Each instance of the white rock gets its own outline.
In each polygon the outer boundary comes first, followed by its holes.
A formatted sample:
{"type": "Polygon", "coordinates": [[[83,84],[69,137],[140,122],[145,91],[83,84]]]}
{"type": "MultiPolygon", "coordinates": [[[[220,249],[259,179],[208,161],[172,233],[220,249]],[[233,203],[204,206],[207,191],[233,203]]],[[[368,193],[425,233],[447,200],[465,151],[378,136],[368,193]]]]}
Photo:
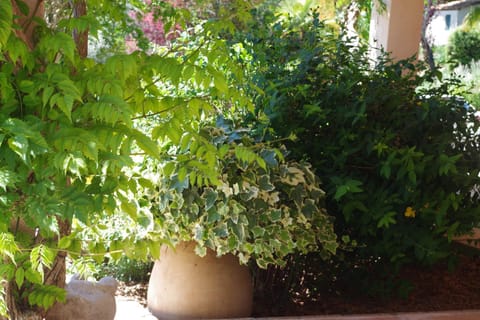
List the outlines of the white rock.
{"type": "Polygon", "coordinates": [[[47,320],[92,320],[96,319],[107,320],[113,320],[116,312],[115,294],[117,287],[117,281],[112,277],[105,277],[97,282],[92,282],[80,279],[75,275],[66,286],[67,296],[65,304],[58,303],[47,313],[47,320]]]}

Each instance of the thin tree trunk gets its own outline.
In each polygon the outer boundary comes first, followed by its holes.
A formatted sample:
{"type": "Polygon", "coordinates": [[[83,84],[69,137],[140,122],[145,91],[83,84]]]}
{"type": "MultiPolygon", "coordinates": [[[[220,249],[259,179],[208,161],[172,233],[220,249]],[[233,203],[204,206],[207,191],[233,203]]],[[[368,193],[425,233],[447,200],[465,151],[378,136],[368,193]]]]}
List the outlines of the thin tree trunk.
{"type": "Polygon", "coordinates": [[[424,11],[424,17],[422,26],[421,37],[421,44],[424,51],[424,55],[425,59],[429,66],[432,71],[436,71],[436,66],[433,54],[433,51],[428,38],[427,32],[427,28],[431,21],[436,11],[433,5],[433,0],[429,0],[425,6],[424,11]]]}
{"type": "MultiPolygon", "coordinates": [[[[74,39],[79,53],[82,58],[87,57],[88,53],[88,31],[80,31],[74,30],[74,39]]],[[[76,18],[86,15],[87,9],[86,0],[76,0],[73,4],[73,16],[76,18]]]]}
{"type": "Polygon", "coordinates": [[[346,29],[347,41],[354,46],[358,46],[360,39],[356,27],[358,20],[360,16],[360,4],[356,1],[352,1],[346,8],[345,13],[343,17],[346,29]]]}
{"type": "MultiPolygon", "coordinates": [[[[15,15],[19,17],[16,22],[22,28],[16,31],[17,36],[25,41],[32,50],[34,48],[38,39],[35,39],[36,32],[35,28],[37,27],[33,18],[36,17],[44,19],[44,4],[43,0],[24,0],[29,8],[28,16],[24,16],[14,0],[12,0],[15,15]]],[[[12,281],[6,285],[6,301],[9,312],[10,319],[15,320],[20,320],[27,319],[31,320],[44,318],[38,312],[21,310],[18,299],[18,290],[14,281],[12,281]]],[[[65,287],[66,270],[65,253],[60,252],[55,258],[51,268],[44,271],[45,277],[44,284],[50,285],[54,285],[61,288],[65,287]]],[[[58,219],[59,230],[60,237],[68,235],[71,230],[70,221],[58,219]]],[[[42,239],[35,239],[36,242],[42,239]]]]}
{"type": "MultiPolygon", "coordinates": [[[[29,11],[27,16],[23,15],[20,9],[17,5],[16,1],[12,0],[12,6],[15,14],[18,18],[15,22],[21,27],[15,30],[16,35],[20,38],[23,39],[28,46],[32,49],[36,46],[35,31],[36,25],[33,18],[38,17],[42,18],[44,15],[44,5],[43,0],[23,0],[29,6],[29,11]]],[[[19,305],[18,296],[18,290],[14,281],[11,281],[5,285],[5,297],[10,319],[14,320],[35,319],[35,316],[24,314],[19,305]]],[[[42,319],[39,316],[38,319],[42,319]]]]}

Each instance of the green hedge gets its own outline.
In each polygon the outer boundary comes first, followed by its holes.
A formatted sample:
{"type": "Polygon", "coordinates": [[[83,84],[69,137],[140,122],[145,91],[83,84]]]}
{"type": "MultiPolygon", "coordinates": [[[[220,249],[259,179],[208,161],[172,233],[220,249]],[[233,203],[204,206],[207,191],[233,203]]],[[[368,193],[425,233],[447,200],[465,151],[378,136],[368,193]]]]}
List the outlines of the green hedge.
{"type": "Polygon", "coordinates": [[[478,130],[478,124],[471,109],[466,109],[463,102],[451,95],[459,90],[458,82],[453,80],[438,82],[437,76],[410,60],[393,63],[385,56],[374,64],[369,60],[367,47],[354,48],[345,40],[345,36],[314,17],[303,25],[293,25],[286,21],[275,22],[270,15],[264,15],[246,34],[255,62],[252,74],[259,88],[256,101],[258,118],[267,115],[273,129],[270,133],[272,139],[295,137],[286,147],[298,158],[305,158],[312,163],[327,192],[327,211],[336,217],[336,231],[339,236],[347,235],[358,242],[358,246],[350,255],[359,261],[381,261],[391,265],[412,261],[432,263],[450,254],[450,237],[478,225],[480,215],[478,186],[480,185],[479,137],[472,134],[478,130]]]}

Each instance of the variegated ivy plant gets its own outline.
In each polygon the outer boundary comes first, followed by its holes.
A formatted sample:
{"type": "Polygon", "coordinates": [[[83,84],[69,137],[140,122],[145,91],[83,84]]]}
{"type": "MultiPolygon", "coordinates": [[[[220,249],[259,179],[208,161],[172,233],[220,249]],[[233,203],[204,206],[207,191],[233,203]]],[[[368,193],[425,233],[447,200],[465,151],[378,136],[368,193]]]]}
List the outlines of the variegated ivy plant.
{"type": "Polygon", "coordinates": [[[154,193],[150,188],[148,194],[152,207],[152,211],[156,211],[156,223],[164,238],[170,239],[174,244],[178,241],[197,241],[196,253],[201,256],[205,255],[207,247],[213,249],[220,255],[231,253],[237,255],[243,264],[253,260],[264,269],[270,264],[283,265],[285,256],[294,252],[319,251],[327,255],[335,253],[337,246],[336,238],[331,219],[324,208],[324,193],[319,186],[319,179],[312,171],[308,163],[289,161],[284,158],[285,150],[272,148],[268,144],[257,141],[248,135],[249,130],[242,129],[234,130],[227,121],[216,121],[216,126],[202,128],[203,136],[208,138],[216,152],[220,173],[216,184],[206,185],[197,181],[194,169],[181,177],[175,167],[179,164],[178,159],[194,159],[202,152],[196,143],[190,143],[179,149],[171,156],[172,162],[165,162],[158,171],[159,187],[154,193]]]}

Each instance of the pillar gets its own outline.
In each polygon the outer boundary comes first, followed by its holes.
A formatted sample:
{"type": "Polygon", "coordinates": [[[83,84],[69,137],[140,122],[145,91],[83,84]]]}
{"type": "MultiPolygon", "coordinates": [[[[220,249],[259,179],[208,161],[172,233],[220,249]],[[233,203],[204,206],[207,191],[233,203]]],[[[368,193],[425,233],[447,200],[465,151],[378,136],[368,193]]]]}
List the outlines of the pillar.
{"type": "Polygon", "coordinates": [[[369,41],[371,46],[376,49],[372,50],[372,58],[378,57],[381,48],[391,53],[391,57],[395,60],[399,60],[412,57],[417,56],[420,44],[422,23],[423,20],[424,0],[374,0],[373,4],[370,27],[370,37],[369,41]]]}

